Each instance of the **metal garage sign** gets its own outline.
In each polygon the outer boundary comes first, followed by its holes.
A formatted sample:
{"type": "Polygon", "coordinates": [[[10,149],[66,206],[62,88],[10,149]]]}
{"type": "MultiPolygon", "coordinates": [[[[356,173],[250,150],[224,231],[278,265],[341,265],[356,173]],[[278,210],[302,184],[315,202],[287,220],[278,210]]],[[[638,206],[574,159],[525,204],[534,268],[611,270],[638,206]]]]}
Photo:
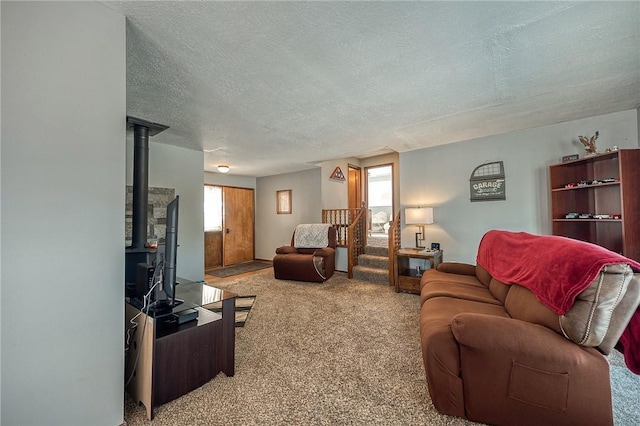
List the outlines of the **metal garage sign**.
{"type": "Polygon", "coordinates": [[[506,185],[503,162],[498,160],[498,162],[486,163],[475,168],[472,173],[470,179],[470,199],[472,202],[479,201],[485,201],[506,200],[506,185]]]}

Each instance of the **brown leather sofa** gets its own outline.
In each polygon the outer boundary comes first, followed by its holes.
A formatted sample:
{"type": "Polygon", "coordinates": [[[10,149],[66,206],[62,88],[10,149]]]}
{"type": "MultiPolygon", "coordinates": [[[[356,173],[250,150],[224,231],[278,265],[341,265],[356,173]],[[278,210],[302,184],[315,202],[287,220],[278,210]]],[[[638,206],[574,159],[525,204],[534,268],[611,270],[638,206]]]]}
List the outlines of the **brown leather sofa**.
{"type": "MultiPolygon", "coordinates": [[[[421,280],[420,331],[424,365],[431,399],[439,412],[489,424],[504,425],[609,425],[613,424],[609,366],[604,356],[613,349],[640,303],[640,274],[634,273],[627,263],[610,264],[599,270],[595,279],[576,297],[570,310],[561,316],[539,301],[535,293],[522,285],[499,282],[484,266],[446,262],[425,272],[421,280]]],[[[535,262],[539,259],[522,256],[520,262],[535,262]]],[[[478,252],[486,242],[483,237],[478,252]]]]}
{"type": "Polygon", "coordinates": [[[273,259],[274,274],[276,279],[291,280],[310,282],[323,282],[330,278],[335,272],[335,255],[337,240],[336,227],[328,225],[322,228],[326,234],[327,245],[322,247],[308,247],[315,244],[296,244],[296,232],[302,232],[305,226],[320,224],[304,224],[297,227],[292,236],[290,245],[277,248],[275,257],[273,259]]]}

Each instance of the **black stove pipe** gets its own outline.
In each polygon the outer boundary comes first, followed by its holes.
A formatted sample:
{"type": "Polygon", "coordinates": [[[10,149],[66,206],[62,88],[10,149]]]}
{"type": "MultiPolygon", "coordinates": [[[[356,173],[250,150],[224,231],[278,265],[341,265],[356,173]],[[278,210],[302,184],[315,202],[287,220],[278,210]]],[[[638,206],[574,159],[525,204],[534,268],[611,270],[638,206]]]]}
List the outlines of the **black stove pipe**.
{"type": "Polygon", "coordinates": [[[138,124],[134,124],[134,153],[133,182],[132,227],[132,249],[144,248],[147,241],[148,201],[148,182],[149,140],[149,128],[138,124]]]}
{"type": "Polygon", "coordinates": [[[134,135],[133,181],[132,220],[132,249],[144,249],[147,242],[148,222],[148,186],[149,164],[149,137],[154,136],[168,128],[167,126],[129,116],[127,116],[128,129],[133,129],[134,135]]]}

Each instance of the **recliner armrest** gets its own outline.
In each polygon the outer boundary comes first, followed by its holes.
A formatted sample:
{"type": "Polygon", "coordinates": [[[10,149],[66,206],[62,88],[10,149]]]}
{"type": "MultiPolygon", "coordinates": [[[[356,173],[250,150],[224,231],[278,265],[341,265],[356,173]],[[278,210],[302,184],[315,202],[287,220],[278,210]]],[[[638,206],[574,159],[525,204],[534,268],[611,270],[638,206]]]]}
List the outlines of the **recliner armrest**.
{"type": "Polygon", "coordinates": [[[329,247],[325,247],[327,248],[318,249],[312,254],[315,256],[326,257],[333,256],[335,253],[335,249],[329,247]]]}
{"type": "Polygon", "coordinates": [[[297,253],[297,249],[295,247],[291,246],[283,246],[276,248],[276,254],[286,254],[297,253]]]}
{"type": "Polygon", "coordinates": [[[569,355],[573,349],[580,350],[579,346],[547,327],[512,318],[476,313],[463,313],[455,315],[451,322],[451,330],[460,345],[476,350],[491,352],[504,356],[517,358],[520,354],[528,358],[533,358],[541,356],[549,360],[553,359],[555,363],[559,363],[563,357],[573,358],[573,355],[569,355]]]}
{"type": "Polygon", "coordinates": [[[613,425],[608,361],[595,349],[582,347],[570,341],[547,327],[515,319],[475,313],[460,313],[452,319],[451,330],[460,348],[460,361],[464,390],[465,408],[471,420],[492,424],[586,424],[613,425]]]}

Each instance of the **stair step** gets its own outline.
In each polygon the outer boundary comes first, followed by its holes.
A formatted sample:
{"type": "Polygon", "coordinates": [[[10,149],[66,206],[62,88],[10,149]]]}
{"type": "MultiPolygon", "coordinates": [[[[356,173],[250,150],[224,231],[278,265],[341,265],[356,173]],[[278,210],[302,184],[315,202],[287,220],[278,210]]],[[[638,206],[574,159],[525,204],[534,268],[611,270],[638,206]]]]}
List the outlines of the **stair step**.
{"type": "Polygon", "coordinates": [[[371,267],[376,268],[388,270],[389,264],[389,258],[386,256],[382,256],[367,254],[363,254],[358,256],[358,265],[367,267],[371,267]]]}
{"type": "Polygon", "coordinates": [[[384,256],[388,257],[389,254],[388,247],[378,247],[366,245],[364,249],[365,253],[369,255],[384,256]]]}
{"type": "Polygon", "coordinates": [[[388,285],[389,283],[388,270],[357,265],[353,269],[353,276],[354,278],[370,282],[388,285]]]}

